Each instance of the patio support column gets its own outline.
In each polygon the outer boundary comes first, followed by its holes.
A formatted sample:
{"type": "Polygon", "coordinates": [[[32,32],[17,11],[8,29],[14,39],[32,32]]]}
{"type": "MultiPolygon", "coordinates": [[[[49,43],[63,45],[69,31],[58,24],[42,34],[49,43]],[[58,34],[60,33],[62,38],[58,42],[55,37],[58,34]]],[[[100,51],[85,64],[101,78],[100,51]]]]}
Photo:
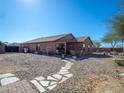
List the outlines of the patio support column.
{"type": "Polygon", "coordinates": [[[67,48],[67,43],[65,41],[65,55],[67,51],[66,52],[67,48]]]}

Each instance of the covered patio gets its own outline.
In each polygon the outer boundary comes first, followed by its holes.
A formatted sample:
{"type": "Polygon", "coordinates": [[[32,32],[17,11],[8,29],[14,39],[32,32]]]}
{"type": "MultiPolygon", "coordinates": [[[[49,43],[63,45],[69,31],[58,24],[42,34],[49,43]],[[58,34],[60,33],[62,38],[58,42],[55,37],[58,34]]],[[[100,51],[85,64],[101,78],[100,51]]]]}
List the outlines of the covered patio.
{"type": "Polygon", "coordinates": [[[59,51],[64,54],[69,55],[75,55],[74,51],[75,52],[79,52],[77,53],[82,52],[80,51],[85,49],[82,47],[82,43],[78,42],[57,42],[55,43],[56,49],[57,51],[55,52],[59,52],[59,51]]]}

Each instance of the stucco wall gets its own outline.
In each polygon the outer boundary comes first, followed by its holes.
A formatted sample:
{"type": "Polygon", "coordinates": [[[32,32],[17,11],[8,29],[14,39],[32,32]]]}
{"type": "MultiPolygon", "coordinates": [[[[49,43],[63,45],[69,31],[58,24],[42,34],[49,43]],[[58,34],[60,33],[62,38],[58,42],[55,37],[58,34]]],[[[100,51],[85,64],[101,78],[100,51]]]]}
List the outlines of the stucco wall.
{"type": "Polygon", "coordinates": [[[87,53],[93,52],[93,46],[92,42],[88,39],[87,39],[82,43],[86,45],[85,50],[87,53]],[[88,46],[89,46],[89,47],[88,48],[88,46]]]}
{"type": "Polygon", "coordinates": [[[87,39],[83,42],[73,42],[67,43],[67,50],[68,54],[70,51],[74,51],[81,55],[86,54],[92,53],[93,51],[93,47],[91,46],[93,46],[91,41],[88,39],[87,39]],[[85,44],[85,47],[83,47],[83,44],[85,44]]]}
{"type": "Polygon", "coordinates": [[[5,45],[0,45],[0,53],[4,53],[5,51],[5,45]]]}
{"type": "Polygon", "coordinates": [[[40,50],[38,51],[46,52],[47,52],[47,51],[52,53],[55,52],[55,48],[56,50],[55,46],[55,42],[41,42],[43,43],[39,43],[27,44],[23,44],[23,47],[25,47],[29,48],[30,53],[31,52],[36,51],[36,46],[39,44],[40,46],[40,50]]]}

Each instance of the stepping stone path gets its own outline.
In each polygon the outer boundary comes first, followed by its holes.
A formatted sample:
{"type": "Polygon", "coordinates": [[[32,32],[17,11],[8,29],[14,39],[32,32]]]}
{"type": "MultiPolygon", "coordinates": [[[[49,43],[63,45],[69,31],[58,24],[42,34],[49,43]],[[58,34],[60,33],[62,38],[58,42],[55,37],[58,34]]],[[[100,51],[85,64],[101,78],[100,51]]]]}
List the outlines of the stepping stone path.
{"type": "Polygon", "coordinates": [[[71,62],[66,60],[62,60],[65,62],[65,66],[63,67],[61,67],[60,71],[55,74],[51,75],[52,76],[47,76],[47,78],[45,78],[41,76],[37,77],[33,80],[29,81],[39,90],[40,93],[44,93],[44,92],[52,90],[57,87],[58,84],[62,83],[73,76],[74,75],[69,72],[69,69],[71,69],[71,66],[74,64],[71,62]]]}
{"type": "Polygon", "coordinates": [[[15,77],[15,75],[11,73],[8,73],[4,74],[0,74],[0,85],[3,86],[13,83],[17,82],[18,80],[19,82],[19,78],[15,77]]]}

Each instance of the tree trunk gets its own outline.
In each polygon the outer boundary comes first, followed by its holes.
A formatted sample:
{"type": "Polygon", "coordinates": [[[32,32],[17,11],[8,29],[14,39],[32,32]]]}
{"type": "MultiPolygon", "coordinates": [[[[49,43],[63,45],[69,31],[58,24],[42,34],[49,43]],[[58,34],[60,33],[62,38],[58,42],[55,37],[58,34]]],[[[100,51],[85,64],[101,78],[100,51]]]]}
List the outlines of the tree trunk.
{"type": "Polygon", "coordinates": [[[122,43],[123,53],[124,51],[124,39],[122,39],[122,43]]]}
{"type": "Polygon", "coordinates": [[[117,43],[117,40],[111,42],[112,50],[114,53],[114,49],[117,43]]]}

